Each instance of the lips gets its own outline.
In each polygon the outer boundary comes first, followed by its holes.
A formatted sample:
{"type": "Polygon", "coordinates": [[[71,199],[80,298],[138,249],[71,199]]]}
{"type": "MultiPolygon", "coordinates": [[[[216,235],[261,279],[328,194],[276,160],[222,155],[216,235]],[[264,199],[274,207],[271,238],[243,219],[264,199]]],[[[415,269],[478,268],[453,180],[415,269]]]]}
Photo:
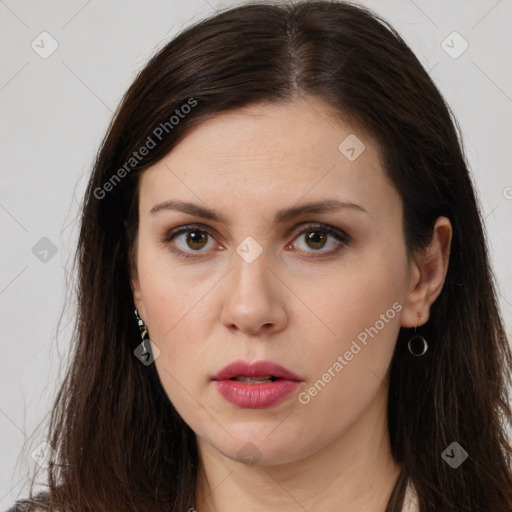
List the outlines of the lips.
{"type": "Polygon", "coordinates": [[[277,363],[270,361],[259,361],[251,363],[239,360],[229,364],[214,376],[212,380],[220,381],[225,380],[238,380],[246,378],[251,378],[260,380],[267,379],[274,381],[280,379],[301,382],[302,380],[299,376],[277,363]]]}
{"type": "Polygon", "coordinates": [[[232,363],[227,366],[212,378],[212,383],[223,398],[232,404],[240,408],[253,409],[262,409],[275,406],[282,402],[298,389],[303,381],[300,377],[282,366],[271,361],[260,361],[252,363],[240,360],[232,363]]]}

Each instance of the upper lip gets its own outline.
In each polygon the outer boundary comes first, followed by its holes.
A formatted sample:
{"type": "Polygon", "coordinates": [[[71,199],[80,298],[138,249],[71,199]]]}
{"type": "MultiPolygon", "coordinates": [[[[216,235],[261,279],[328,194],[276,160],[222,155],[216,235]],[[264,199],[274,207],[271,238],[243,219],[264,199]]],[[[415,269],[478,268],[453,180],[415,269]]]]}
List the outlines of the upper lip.
{"type": "Polygon", "coordinates": [[[301,378],[289,370],[277,363],[270,361],[262,361],[250,362],[238,360],[229,364],[216,374],[213,378],[213,380],[229,380],[230,378],[242,376],[245,377],[258,377],[269,376],[298,381],[302,381],[301,378]]]}

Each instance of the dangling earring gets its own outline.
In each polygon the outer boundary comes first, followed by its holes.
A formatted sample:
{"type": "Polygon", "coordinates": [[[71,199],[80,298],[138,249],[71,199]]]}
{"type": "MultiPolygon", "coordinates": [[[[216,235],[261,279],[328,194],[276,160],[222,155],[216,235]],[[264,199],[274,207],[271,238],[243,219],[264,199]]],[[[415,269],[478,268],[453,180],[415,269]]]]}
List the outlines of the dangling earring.
{"type": "MultiPolygon", "coordinates": [[[[413,335],[408,342],[408,348],[410,353],[415,356],[423,356],[426,352],[428,350],[428,346],[427,342],[424,337],[418,334],[413,335]]],[[[414,328],[414,332],[416,333],[416,329],[419,323],[420,318],[422,315],[420,311],[418,314],[417,326],[414,328]]]]}
{"type": "Polygon", "coordinates": [[[150,365],[158,356],[160,352],[156,346],[150,341],[147,328],[145,324],[138,314],[137,308],[135,308],[134,311],[138,324],[142,341],[142,342],[134,351],[134,353],[139,360],[146,366],[150,365]]]}
{"type": "Polygon", "coordinates": [[[146,341],[149,341],[149,338],[147,328],[145,324],[138,314],[137,308],[135,308],[134,311],[139,327],[140,333],[142,340],[142,344],[144,351],[144,353],[148,352],[147,348],[146,347],[146,341]]]}

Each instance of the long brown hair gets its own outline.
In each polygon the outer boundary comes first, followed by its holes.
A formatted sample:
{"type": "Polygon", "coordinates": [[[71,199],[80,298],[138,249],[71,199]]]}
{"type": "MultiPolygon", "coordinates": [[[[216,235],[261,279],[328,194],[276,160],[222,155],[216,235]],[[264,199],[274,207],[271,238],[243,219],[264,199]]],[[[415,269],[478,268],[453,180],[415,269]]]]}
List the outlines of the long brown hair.
{"type": "Polygon", "coordinates": [[[405,238],[409,254],[428,245],[437,216],[448,216],[454,229],[448,270],[444,288],[431,309],[431,320],[419,329],[429,343],[429,351],[421,358],[411,357],[406,345],[412,329],[401,328],[391,365],[388,411],[392,455],[403,469],[388,503],[387,512],[400,512],[408,480],[416,487],[421,512],[483,511],[508,512],[512,509],[511,450],[506,433],[512,422],[509,391],[512,356],[498,307],[479,205],[464,156],[459,129],[439,91],[409,47],[388,23],[364,8],[345,2],[303,2],[294,3],[254,3],[227,9],[184,30],[160,50],[142,70],[124,96],[100,148],[85,195],[76,258],[78,308],[70,364],[51,413],[47,440],[58,455],[48,470],[48,510],[85,512],[170,510],[182,512],[193,506],[199,459],[194,433],[174,409],[161,385],[154,365],[144,366],[133,354],[140,341],[134,315],[129,273],[138,226],[138,185],[142,171],[168,154],[193,127],[219,113],[262,102],[284,104],[301,95],[322,99],[340,119],[359,124],[378,142],[386,172],[403,200],[405,238]],[[454,441],[468,453],[467,459],[455,470],[440,455],[454,441]],[[152,146],[144,157],[139,148],[152,146]]]}

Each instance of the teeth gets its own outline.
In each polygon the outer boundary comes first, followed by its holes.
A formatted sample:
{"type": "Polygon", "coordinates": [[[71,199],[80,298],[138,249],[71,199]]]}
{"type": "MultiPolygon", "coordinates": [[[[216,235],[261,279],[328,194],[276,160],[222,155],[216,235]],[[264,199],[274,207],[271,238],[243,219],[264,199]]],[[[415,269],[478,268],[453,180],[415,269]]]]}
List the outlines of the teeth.
{"type": "Polygon", "coordinates": [[[241,376],[231,379],[236,381],[243,382],[249,384],[263,383],[266,382],[274,382],[272,381],[276,379],[271,376],[261,377],[248,377],[241,376]]]}

